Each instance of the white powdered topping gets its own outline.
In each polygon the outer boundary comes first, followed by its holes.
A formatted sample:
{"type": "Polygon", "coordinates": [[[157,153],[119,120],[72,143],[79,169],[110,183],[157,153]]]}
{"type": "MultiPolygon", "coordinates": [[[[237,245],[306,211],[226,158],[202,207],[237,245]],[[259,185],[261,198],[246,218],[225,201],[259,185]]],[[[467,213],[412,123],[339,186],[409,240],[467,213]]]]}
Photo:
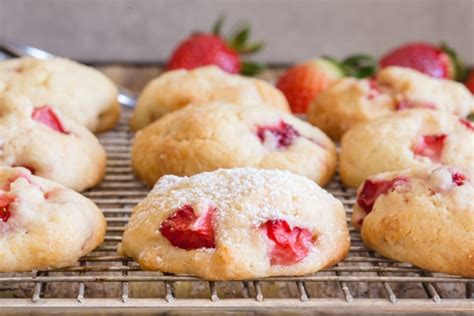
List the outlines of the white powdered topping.
{"type": "MultiPolygon", "coordinates": [[[[332,208],[335,198],[309,179],[286,171],[245,168],[237,168],[235,169],[220,169],[213,172],[207,172],[188,177],[165,176],[157,182],[154,188],[145,201],[151,207],[147,207],[139,217],[145,219],[149,213],[165,210],[171,212],[186,204],[199,205],[206,204],[215,206],[217,210],[215,215],[217,219],[222,219],[224,213],[231,212],[235,225],[251,222],[254,225],[260,225],[266,220],[271,219],[284,218],[290,223],[312,227],[312,223],[306,223],[299,216],[298,204],[308,199],[317,200],[320,207],[332,208]]],[[[199,207],[194,210],[200,214],[208,209],[199,207]]]]}

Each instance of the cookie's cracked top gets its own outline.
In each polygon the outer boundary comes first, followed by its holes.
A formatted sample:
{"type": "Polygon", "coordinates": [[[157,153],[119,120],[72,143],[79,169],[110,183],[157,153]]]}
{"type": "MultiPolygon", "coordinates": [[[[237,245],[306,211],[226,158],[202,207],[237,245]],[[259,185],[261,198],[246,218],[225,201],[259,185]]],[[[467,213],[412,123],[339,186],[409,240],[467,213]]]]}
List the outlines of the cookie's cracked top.
{"type": "Polygon", "coordinates": [[[149,83],[140,95],[131,120],[131,126],[133,130],[138,130],[143,128],[168,113],[179,109],[189,104],[201,104],[213,101],[220,101],[242,105],[250,104],[265,105],[287,112],[291,111],[283,94],[269,83],[262,80],[229,74],[215,66],[206,66],[190,70],[181,69],[166,72],[149,83]]]}
{"type": "Polygon", "coordinates": [[[323,132],[307,123],[289,114],[263,106],[239,105],[223,102],[214,102],[202,104],[191,105],[169,114],[138,132],[135,138],[132,149],[132,163],[134,171],[149,185],[153,185],[161,176],[169,174],[189,176],[201,172],[223,168],[246,167],[287,170],[306,176],[322,185],[328,182],[335,170],[336,162],[336,152],[335,145],[323,132]]]}
{"type": "Polygon", "coordinates": [[[445,112],[428,109],[411,109],[398,112],[388,116],[378,118],[369,122],[359,124],[348,131],[344,136],[341,142],[340,163],[340,172],[343,183],[351,187],[356,187],[369,176],[382,172],[400,170],[411,168],[433,167],[443,164],[451,165],[467,169],[474,170],[474,125],[470,121],[445,112]]]}

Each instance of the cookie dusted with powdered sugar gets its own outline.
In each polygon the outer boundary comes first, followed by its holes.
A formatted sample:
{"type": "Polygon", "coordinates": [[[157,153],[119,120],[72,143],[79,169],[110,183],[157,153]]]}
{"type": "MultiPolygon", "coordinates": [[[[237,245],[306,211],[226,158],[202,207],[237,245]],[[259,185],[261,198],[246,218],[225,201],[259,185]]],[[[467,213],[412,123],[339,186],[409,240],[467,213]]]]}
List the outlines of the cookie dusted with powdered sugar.
{"type": "Polygon", "coordinates": [[[35,107],[49,105],[59,110],[65,115],[94,132],[103,132],[114,127],[120,115],[120,107],[117,101],[118,91],[113,82],[100,72],[94,69],[67,59],[57,58],[42,60],[31,58],[18,58],[0,62],[0,95],[9,92],[29,97],[35,107]]]}
{"type": "Polygon", "coordinates": [[[395,113],[394,115],[383,117],[356,126],[348,131],[342,139],[340,157],[340,175],[344,184],[351,187],[356,187],[369,176],[382,172],[401,170],[409,168],[432,167],[442,164],[447,164],[463,168],[474,170],[474,126],[472,122],[444,112],[426,109],[413,109],[395,113]]]}
{"type": "Polygon", "coordinates": [[[103,214],[93,202],[78,193],[50,181],[32,175],[26,168],[6,168],[0,167],[0,272],[22,272],[65,267],[76,263],[79,258],[90,252],[100,244],[104,239],[106,223],[103,214]]]}
{"type": "Polygon", "coordinates": [[[463,117],[467,116],[474,111],[474,99],[470,92],[463,84],[449,80],[432,78],[414,70],[406,68],[392,66],[382,69],[374,79],[364,79],[346,78],[342,79],[321,93],[311,104],[308,110],[308,120],[328,134],[331,138],[336,140],[340,139],[345,132],[357,124],[362,123],[409,108],[429,108],[438,110],[463,117]]]}
{"type": "Polygon", "coordinates": [[[221,168],[248,167],[288,170],[307,177],[323,185],[330,179],[334,172],[336,164],[336,153],[335,146],[325,134],[313,126],[286,113],[262,106],[244,105],[239,106],[222,102],[215,102],[201,105],[192,105],[169,114],[136,134],[132,149],[132,165],[135,173],[149,185],[153,185],[161,176],[169,174],[188,176],[221,168]]]}
{"type": "Polygon", "coordinates": [[[58,110],[46,105],[34,108],[30,100],[25,97],[8,93],[0,96],[0,166],[13,167],[26,167],[34,174],[54,181],[77,191],[82,191],[99,183],[105,174],[106,156],[105,150],[94,135],[83,126],[63,116],[58,110]]]}
{"type": "Polygon", "coordinates": [[[474,173],[451,166],[444,166],[433,169],[429,168],[378,174],[366,180],[359,188],[356,203],[354,207],[352,220],[355,227],[361,230],[362,238],[365,244],[386,257],[403,262],[407,262],[428,270],[470,277],[474,277],[474,173]]]}
{"type": "Polygon", "coordinates": [[[133,130],[141,129],[168,113],[179,109],[191,103],[196,104],[201,104],[213,101],[220,101],[234,103],[239,105],[244,104],[266,105],[287,112],[291,111],[286,99],[281,92],[270,84],[262,80],[227,73],[216,66],[208,66],[189,70],[180,69],[166,72],[149,83],[140,95],[131,120],[131,126],[133,130]]]}
{"type": "Polygon", "coordinates": [[[348,251],[350,242],[343,204],[309,179],[287,172],[244,168],[240,169],[223,169],[187,177],[166,176],[159,180],[146,199],[134,208],[131,219],[125,230],[119,252],[136,259],[143,269],[173,273],[194,275],[209,280],[237,280],[282,275],[300,275],[315,272],[336,263],[344,258],[348,251]]]}

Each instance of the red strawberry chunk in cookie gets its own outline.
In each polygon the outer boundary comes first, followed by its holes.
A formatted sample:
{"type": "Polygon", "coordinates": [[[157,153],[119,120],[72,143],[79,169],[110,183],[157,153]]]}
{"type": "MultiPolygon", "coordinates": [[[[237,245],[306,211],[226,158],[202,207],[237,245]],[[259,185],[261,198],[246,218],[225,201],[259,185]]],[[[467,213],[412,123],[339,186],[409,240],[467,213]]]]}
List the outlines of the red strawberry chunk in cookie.
{"type": "Polygon", "coordinates": [[[401,100],[397,102],[395,106],[397,111],[400,110],[415,108],[421,108],[436,109],[436,105],[435,107],[434,103],[428,102],[423,103],[410,101],[408,100],[401,100]]]}
{"type": "Polygon", "coordinates": [[[214,231],[212,225],[212,215],[215,209],[211,207],[209,209],[206,213],[200,216],[196,215],[192,206],[187,204],[186,204],[174,213],[163,222],[160,228],[160,232],[173,246],[187,250],[193,250],[203,248],[215,248],[214,231]]]}
{"type": "Polygon", "coordinates": [[[457,186],[461,186],[465,184],[465,181],[466,183],[468,179],[467,179],[466,175],[463,174],[459,172],[456,172],[452,173],[452,179],[453,183],[457,186]]]}
{"type": "Polygon", "coordinates": [[[312,245],[313,237],[312,232],[307,229],[295,226],[291,229],[288,223],[284,220],[270,220],[261,226],[266,230],[266,236],[275,244],[270,255],[270,259],[271,265],[284,265],[286,266],[295,264],[303,260],[307,255],[312,245]]]}
{"type": "Polygon", "coordinates": [[[395,178],[391,180],[369,180],[371,179],[365,181],[361,190],[357,198],[357,203],[367,214],[371,212],[374,204],[379,196],[387,193],[396,187],[407,183],[409,179],[403,178],[395,178]]]}
{"type": "Polygon", "coordinates": [[[0,194],[0,220],[4,221],[2,222],[7,222],[11,215],[11,213],[9,209],[10,204],[16,199],[4,194],[0,194]]]}
{"type": "Polygon", "coordinates": [[[469,129],[469,130],[474,131],[474,123],[466,119],[460,118],[459,120],[461,124],[462,124],[469,129]]]}
{"type": "Polygon", "coordinates": [[[33,109],[32,117],[35,121],[39,122],[49,127],[54,130],[64,134],[70,134],[65,129],[60,120],[56,114],[53,110],[51,106],[47,105],[46,105],[33,109]]]}
{"type": "Polygon", "coordinates": [[[300,137],[300,133],[294,128],[290,125],[282,121],[280,121],[278,125],[274,126],[259,126],[257,130],[257,135],[262,143],[270,142],[275,143],[276,148],[284,148],[290,146],[296,138],[300,137]]]}
{"type": "Polygon", "coordinates": [[[368,94],[367,97],[369,99],[373,99],[382,93],[382,92],[375,79],[371,78],[370,80],[369,78],[369,85],[370,89],[368,94]]]}
{"type": "Polygon", "coordinates": [[[436,135],[426,135],[422,136],[416,145],[414,149],[414,154],[420,156],[428,157],[434,162],[440,162],[441,158],[441,155],[447,135],[445,134],[440,134],[436,135]]]}

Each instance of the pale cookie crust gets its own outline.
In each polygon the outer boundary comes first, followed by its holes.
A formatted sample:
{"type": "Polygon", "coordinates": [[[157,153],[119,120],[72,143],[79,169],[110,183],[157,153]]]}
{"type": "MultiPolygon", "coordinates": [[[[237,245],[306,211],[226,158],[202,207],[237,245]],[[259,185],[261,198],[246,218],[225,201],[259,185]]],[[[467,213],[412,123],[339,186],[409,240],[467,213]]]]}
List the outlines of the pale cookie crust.
{"type": "Polygon", "coordinates": [[[288,170],[307,177],[322,185],[328,182],[334,173],[336,164],[336,147],[324,133],[307,123],[289,114],[262,106],[243,105],[239,106],[220,102],[216,102],[200,105],[192,105],[169,114],[136,134],[132,149],[132,170],[151,187],[163,175],[172,174],[182,176],[188,176],[221,168],[248,167],[288,170]]]}
{"type": "Polygon", "coordinates": [[[93,132],[102,132],[114,128],[120,116],[120,106],[117,100],[118,90],[111,80],[97,70],[67,59],[57,58],[45,60],[41,60],[30,58],[19,58],[0,62],[0,95],[9,92],[21,94],[30,98],[35,107],[50,105],[58,109],[65,115],[84,126],[93,132]]]}
{"type": "Polygon", "coordinates": [[[8,198],[11,202],[6,209],[1,207],[0,211],[3,219],[5,218],[5,212],[9,211],[9,217],[5,220],[0,219],[0,272],[18,272],[59,268],[75,264],[80,257],[86,255],[99,245],[104,239],[106,224],[103,214],[93,202],[78,193],[50,181],[32,175],[26,168],[0,168],[0,193],[3,201],[8,198]]]}
{"type": "Polygon", "coordinates": [[[381,172],[401,170],[409,168],[432,167],[442,164],[446,164],[474,170],[474,124],[466,120],[445,112],[426,109],[412,109],[395,113],[390,116],[378,118],[372,121],[360,124],[349,130],[342,138],[340,156],[340,173],[343,183],[350,187],[358,187],[363,180],[370,176],[381,172]],[[444,138],[440,143],[439,148],[438,159],[433,159],[425,155],[416,154],[416,147],[423,141],[423,136],[444,138]]]}
{"type": "Polygon", "coordinates": [[[136,131],[143,128],[168,113],[179,109],[191,103],[196,104],[202,104],[211,101],[221,101],[239,104],[264,104],[286,112],[290,112],[289,104],[283,94],[269,83],[262,80],[229,74],[215,66],[207,66],[188,71],[183,69],[166,72],[150,82],[144,89],[139,98],[130,123],[132,129],[136,131]]]}
{"type": "Polygon", "coordinates": [[[33,118],[33,107],[31,101],[25,97],[8,93],[0,96],[0,166],[10,167],[15,166],[22,166],[30,169],[34,174],[51,180],[77,191],[82,191],[99,183],[105,174],[106,156],[105,150],[94,135],[83,126],[61,115],[59,111],[52,109],[53,113],[58,119],[64,130],[63,132],[56,130],[33,118]]]}
{"type": "MultiPolygon", "coordinates": [[[[369,181],[389,181],[393,179],[404,179],[403,182],[377,198],[369,215],[356,203],[353,214],[353,222],[355,227],[360,227],[362,217],[362,238],[365,244],[386,257],[403,262],[407,262],[428,270],[470,277],[474,277],[474,173],[449,166],[442,166],[433,170],[427,169],[409,170],[379,174],[370,178],[369,181]]],[[[364,185],[359,188],[359,196],[364,185]]]]}
{"type": "Polygon", "coordinates": [[[182,178],[174,176],[163,177],[156,185],[147,198],[134,208],[130,221],[126,228],[119,251],[135,259],[145,270],[158,270],[164,272],[189,274],[212,280],[237,280],[282,275],[300,275],[315,272],[326,267],[333,265],[344,258],[348,252],[350,241],[343,204],[307,178],[287,172],[244,168],[242,169],[224,169],[182,178]],[[197,213],[205,212],[211,204],[215,208],[212,227],[215,233],[215,248],[202,248],[194,250],[186,250],[173,246],[160,232],[159,228],[163,221],[185,204],[192,205],[197,213]],[[269,258],[272,246],[261,226],[266,220],[284,219],[293,227],[297,226],[310,230],[315,236],[308,254],[302,261],[291,265],[272,265],[269,258]]]}
{"type": "Polygon", "coordinates": [[[377,75],[375,79],[364,79],[346,78],[342,79],[320,94],[311,104],[308,110],[308,120],[314,125],[320,128],[335,140],[340,139],[345,132],[355,125],[408,108],[431,108],[465,117],[474,111],[474,98],[464,85],[455,81],[432,78],[411,69],[393,66],[382,69],[377,75]]]}

